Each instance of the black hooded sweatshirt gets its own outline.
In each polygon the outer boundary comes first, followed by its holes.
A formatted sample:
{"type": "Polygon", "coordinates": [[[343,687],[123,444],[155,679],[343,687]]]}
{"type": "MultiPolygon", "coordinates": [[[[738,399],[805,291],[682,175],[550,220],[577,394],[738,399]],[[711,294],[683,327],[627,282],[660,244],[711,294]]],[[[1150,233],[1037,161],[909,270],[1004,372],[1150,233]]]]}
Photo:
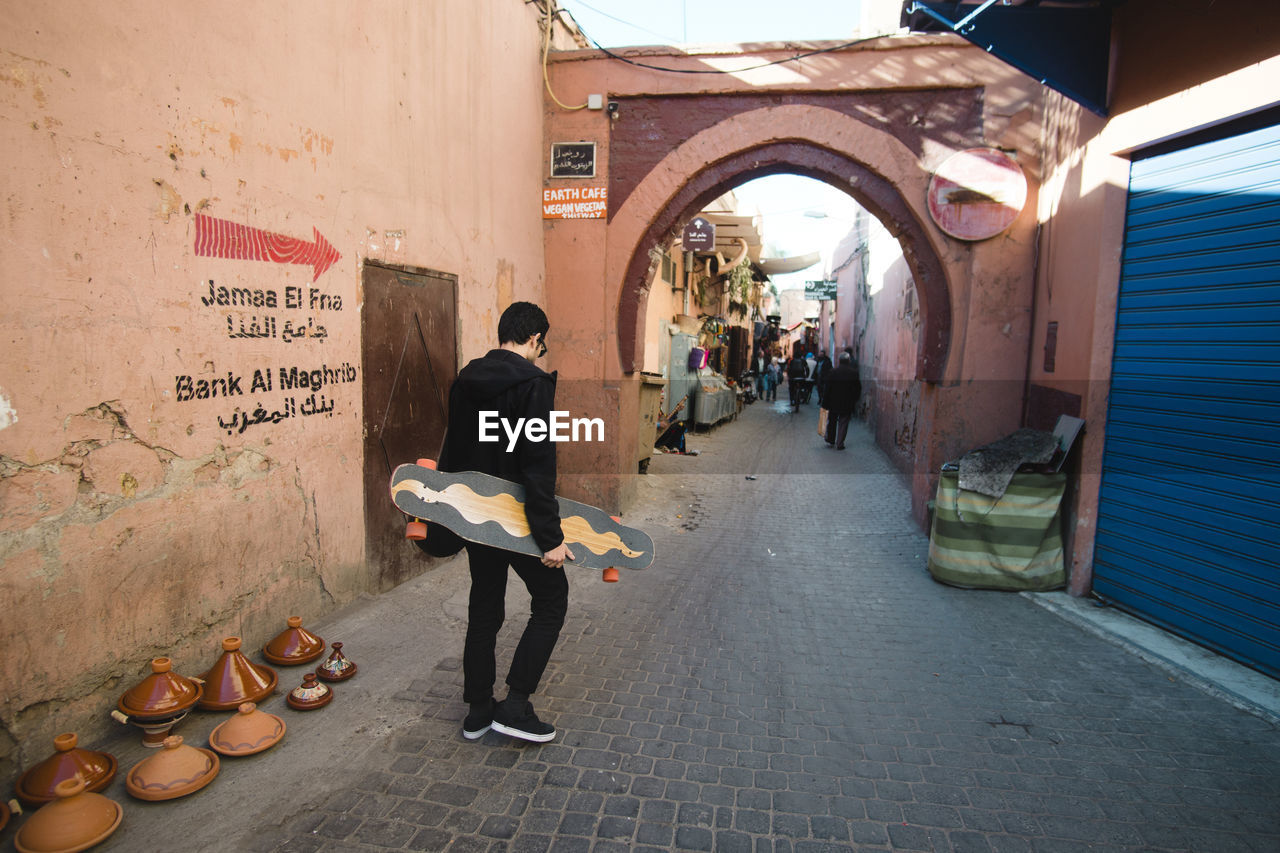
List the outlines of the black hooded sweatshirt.
{"type": "MultiPolygon", "coordinates": [[[[549,440],[529,441],[522,428],[512,450],[508,450],[510,439],[502,426],[491,426],[488,434],[498,436],[496,441],[480,442],[480,412],[493,412],[513,428],[520,419],[538,418],[549,424],[554,403],[556,376],[545,372],[523,357],[509,350],[495,349],[467,364],[459,373],[450,390],[449,405],[449,424],[438,467],[445,472],[479,471],[521,484],[526,489],[525,511],[534,541],[546,553],[564,542],[555,495],[556,461],[555,444],[549,440]]],[[[500,423],[490,415],[490,424],[500,423]]]]}

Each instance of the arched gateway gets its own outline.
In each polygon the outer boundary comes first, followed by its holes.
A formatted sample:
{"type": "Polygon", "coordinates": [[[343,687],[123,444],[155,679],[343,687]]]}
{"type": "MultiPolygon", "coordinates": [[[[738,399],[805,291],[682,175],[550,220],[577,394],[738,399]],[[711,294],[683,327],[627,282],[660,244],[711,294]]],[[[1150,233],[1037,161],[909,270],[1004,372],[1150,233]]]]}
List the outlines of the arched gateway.
{"type": "MultiPolygon", "coordinates": [[[[933,382],[942,380],[950,334],[951,308],[945,265],[929,238],[924,221],[885,172],[897,172],[896,164],[911,155],[875,128],[820,108],[793,106],[749,111],[717,124],[687,142],[662,161],[646,180],[665,185],[664,171],[686,176],[683,184],[652,217],[629,262],[618,306],[619,355],[623,370],[630,372],[641,359],[644,290],[651,274],[651,249],[669,242],[687,220],[709,202],[741,183],[766,175],[791,173],[822,180],[850,195],[881,220],[901,242],[919,294],[923,320],[915,377],[933,382]],[[726,152],[714,162],[698,163],[700,153],[709,149],[726,152]]],[[[925,187],[909,186],[922,199],[925,187]]]]}
{"type": "MultiPolygon", "coordinates": [[[[924,438],[912,450],[917,514],[921,516],[938,464],[984,430],[1015,429],[1021,402],[1016,387],[1025,365],[1033,264],[1034,196],[1009,232],[983,243],[963,243],[946,236],[929,218],[926,199],[931,171],[956,150],[995,146],[1015,154],[1034,185],[1039,168],[1037,84],[956,38],[912,36],[830,49],[802,60],[769,65],[801,52],[798,47],[774,45],[697,55],[666,49],[628,50],[629,63],[593,50],[560,54],[551,65],[551,83],[561,102],[577,104],[600,92],[612,109],[568,111],[550,107],[549,141],[592,141],[597,146],[593,186],[607,189],[607,217],[602,221],[546,224],[548,302],[572,315],[568,331],[577,357],[559,365],[562,379],[597,381],[605,390],[578,394],[584,404],[619,413],[608,447],[565,448],[570,476],[565,491],[618,508],[626,502],[625,479],[611,475],[633,474],[638,422],[636,372],[643,363],[645,303],[654,249],[667,245],[699,208],[738,184],[766,175],[792,173],[821,180],[853,196],[897,237],[915,283],[920,324],[915,363],[906,372],[921,385],[913,430],[924,438]],[[984,428],[962,414],[965,406],[980,406],[984,428]],[[937,411],[946,406],[948,429],[931,430],[937,411]],[[612,333],[600,347],[598,329],[612,333]]],[[[546,189],[583,185],[581,180],[548,178],[546,189]]]]}

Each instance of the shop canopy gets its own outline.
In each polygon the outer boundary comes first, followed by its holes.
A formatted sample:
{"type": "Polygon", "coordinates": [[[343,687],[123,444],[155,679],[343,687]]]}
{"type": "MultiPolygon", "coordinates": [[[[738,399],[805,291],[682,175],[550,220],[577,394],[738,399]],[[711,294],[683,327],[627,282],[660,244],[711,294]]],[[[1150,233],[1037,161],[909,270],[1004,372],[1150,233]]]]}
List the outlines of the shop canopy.
{"type": "Polygon", "coordinates": [[[916,32],[953,32],[1099,115],[1106,115],[1108,106],[1107,92],[1111,46],[1112,8],[1121,0],[962,0],[958,3],[935,0],[904,0],[900,24],[916,32]]]}

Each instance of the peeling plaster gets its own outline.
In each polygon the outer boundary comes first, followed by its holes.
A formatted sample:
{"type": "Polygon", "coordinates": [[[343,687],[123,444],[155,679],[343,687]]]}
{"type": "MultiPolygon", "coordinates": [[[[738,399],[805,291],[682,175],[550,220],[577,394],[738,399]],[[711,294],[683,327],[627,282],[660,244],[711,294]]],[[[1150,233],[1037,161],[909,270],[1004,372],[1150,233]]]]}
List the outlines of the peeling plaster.
{"type": "Polygon", "coordinates": [[[17,423],[18,419],[17,411],[13,406],[7,395],[0,389],[0,429],[5,429],[17,423]]]}

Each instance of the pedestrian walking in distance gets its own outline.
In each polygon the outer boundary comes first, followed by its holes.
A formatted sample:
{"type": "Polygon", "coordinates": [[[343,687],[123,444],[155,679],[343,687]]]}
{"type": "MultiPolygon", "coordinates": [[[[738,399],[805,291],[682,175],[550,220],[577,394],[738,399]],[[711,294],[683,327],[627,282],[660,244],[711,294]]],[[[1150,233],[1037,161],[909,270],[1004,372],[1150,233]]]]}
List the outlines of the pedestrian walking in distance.
{"type": "Polygon", "coordinates": [[[499,347],[465,365],[450,388],[448,428],[438,467],[443,471],[480,471],[518,483],[526,489],[525,511],[533,539],[544,553],[541,559],[475,543],[466,544],[471,579],[464,653],[464,700],[470,708],[463,724],[463,737],[474,741],[491,729],[527,741],[546,742],[555,738],[555,728],[536,717],[530,698],[537,688],[557,642],[567,613],[568,583],[563,564],[575,557],[564,542],[555,491],[557,461],[554,441],[530,442],[523,433],[510,449],[507,442],[479,441],[479,412],[496,412],[505,423],[518,423],[522,418],[549,421],[554,404],[556,378],[533,363],[545,353],[549,321],[540,307],[528,302],[515,302],[504,311],[498,325],[499,347]],[[515,570],[530,594],[530,617],[513,656],[507,678],[508,694],[500,704],[494,701],[496,639],[504,621],[508,567],[515,570]]]}
{"type": "Polygon", "coordinates": [[[838,366],[827,373],[824,379],[823,408],[828,409],[828,416],[825,437],[826,444],[840,450],[844,450],[848,426],[861,394],[861,384],[858,370],[849,353],[845,352],[840,354],[838,366]]]}
{"type": "Polygon", "coordinates": [[[801,403],[802,385],[810,374],[806,360],[802,356],[797,355],[792,358],[788,364],[786,373],[791,407],[793,412],[798,412],[801,403]]]}

